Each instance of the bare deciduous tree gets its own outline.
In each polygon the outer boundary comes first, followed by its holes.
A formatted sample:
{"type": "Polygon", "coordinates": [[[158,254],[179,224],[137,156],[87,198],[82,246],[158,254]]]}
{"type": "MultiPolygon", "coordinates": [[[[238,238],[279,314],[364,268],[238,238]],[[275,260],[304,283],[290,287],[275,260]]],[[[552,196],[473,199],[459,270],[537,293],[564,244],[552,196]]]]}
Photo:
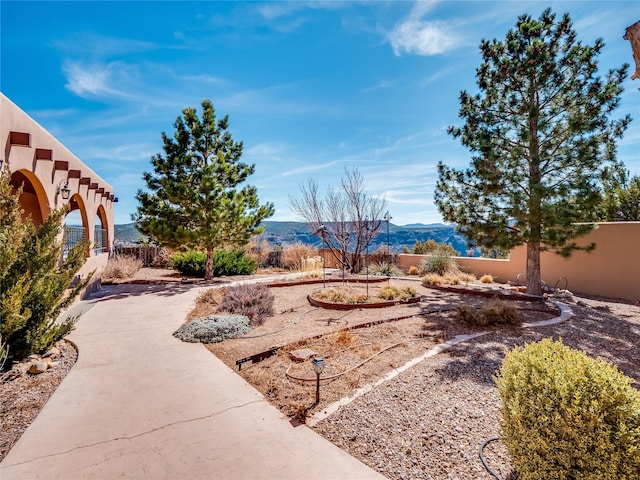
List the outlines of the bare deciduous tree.
{"type": "Polygon", "coordinates": [[[358,170],[345,168],[345,174],[340,183],[340,188],[329,187],[322,198],[319,192],[317,180],[311,179],[301,186],[301,198],[288,198],[293,211],[306,221],[314,234],[318,236],[342,266],[352,272],[359,272],[361,268],[361,256],[380,229],[382,217],[386,209],[386,200],[367,194],[363,179],[358,170]]]}

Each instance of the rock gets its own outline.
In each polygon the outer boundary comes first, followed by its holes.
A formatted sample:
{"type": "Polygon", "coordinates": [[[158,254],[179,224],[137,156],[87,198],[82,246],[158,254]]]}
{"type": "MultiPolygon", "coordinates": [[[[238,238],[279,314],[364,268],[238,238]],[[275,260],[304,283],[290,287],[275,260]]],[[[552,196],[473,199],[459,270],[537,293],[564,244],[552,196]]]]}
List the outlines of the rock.
{"type": "Polygon", "coordinates": [[[302,362],[314,356],[316,356],[316,352],[308,348],[303,348],[305,349],[300,349],[292,351],[289,354],[290,358],[294,361],[298,362],[302,362]]]}
{"type": "Polygon", "coordinates": [[[61,356],[61,351],[57,347],[53,346],[43,355],[44,358],[48,358],[55,359],[61,356]]]}
{"type": "Polygon", "coordinates": [[[29,368],[29,373],[36,374],[44,373],[48,368],[48,364],[44,362],[40,361],[36,361],[32,362],[29,368]]]}

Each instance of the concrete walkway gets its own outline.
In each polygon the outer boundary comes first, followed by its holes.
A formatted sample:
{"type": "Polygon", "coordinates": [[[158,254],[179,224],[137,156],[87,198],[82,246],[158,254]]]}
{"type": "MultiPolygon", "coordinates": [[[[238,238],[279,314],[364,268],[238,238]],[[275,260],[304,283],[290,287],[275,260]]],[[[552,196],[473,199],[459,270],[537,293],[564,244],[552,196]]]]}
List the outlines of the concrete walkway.
{"type": "Polygon", "coordinates": [[[191,308],[200,288],[191,286],[120,285],[105,287],[79,306],[84,312],[70,338],[79,348],[79,360],[35,420],[0,465],[0,479],[51,480],[134,478],[143,479],[383,479],[380,475],[304,426],[294,427],[250,385],[199,344],[183,343],[172,336],[191,308]]]}

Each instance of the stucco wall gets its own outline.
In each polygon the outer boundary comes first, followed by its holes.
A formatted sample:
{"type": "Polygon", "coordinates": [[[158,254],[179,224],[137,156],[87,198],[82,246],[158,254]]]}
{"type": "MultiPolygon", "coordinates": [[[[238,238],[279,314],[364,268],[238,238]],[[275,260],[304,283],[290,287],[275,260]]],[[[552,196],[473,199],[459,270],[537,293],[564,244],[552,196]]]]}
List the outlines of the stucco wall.
{"type": "MultiPolygon", "coordinates": [[[[114,234],[114,204],[117,200],[112,187],[78,158],[60,142],[0,92],[0,139],[3,143],[0,157],[15,179],[27,180],[31,191],[21,197],[25,211],[32,214],[36,224],[47,217],[51,211],[57,209],[70,202],[79,208],[89,242],[94,245],[94,228],[102,226],[107,232],[107,252],[112,250],[114,234]],[[64,199],[57,189],[67,181],[70,192],[69,199],[64,199]],[[105,222],[101,222],[98,213],[99,209],[105,222]]],[[[91,266],[91,271],[106,264],[108,254],[95,254],[91,248],[87,264],[91,266]]],[[[84,266],[82,272],[88,271],[89,266],[84,266]]]]}
{"type": "MultiPolygon", "coordinates": [[[[612,222],[597,224],[597,228],[577,241],[579,245],[587,245],[594,241],[597,245],[595,250],[590,253],[574,252],[570,258],[566,259],[549,252],[543,252],[541,259],[541,278],[552,288],[562,277],[568,280],[568,289],[574,292],[636,301],[640,301],[640,222],[612,222]]],[[[500,282],[515,281],[519,273],[523,284],[526,267],[526,246],[520,246],[511,251],[509,260],[499,260],[480,258],[456,257],[457,264],[464,270],[477,275],[491,274],[500,282]]],[[[413,265],[418,266],[424,256],[400,254],[400,268],[406,270],[413,265]]],[[[559,286],[564,288],[564,279],[559,286]]]]}

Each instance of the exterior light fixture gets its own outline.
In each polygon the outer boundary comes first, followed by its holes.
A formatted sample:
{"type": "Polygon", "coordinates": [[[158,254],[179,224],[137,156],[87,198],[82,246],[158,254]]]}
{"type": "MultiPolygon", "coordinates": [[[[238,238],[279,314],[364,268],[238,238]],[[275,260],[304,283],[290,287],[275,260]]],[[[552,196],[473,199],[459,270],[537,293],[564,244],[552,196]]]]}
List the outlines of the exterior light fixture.
{"type": "Polygon", "coordinates": [[[315,358],[312,360],[312,364],[315,374],[316,372],[317,378],[316,392],[316,396],[315,405],[319,404],[320,400],[320,375],[324,370],[326,365],[323,358],[315,358]]]}
{"type": "Polygon", "coordinates": [[[56,195],[61,194],[61,195],[64,200],[69,200],[71,191],[69,187],[69,183],[68,179],[63,179],[59,184],[56,191],[56,195]]]}

